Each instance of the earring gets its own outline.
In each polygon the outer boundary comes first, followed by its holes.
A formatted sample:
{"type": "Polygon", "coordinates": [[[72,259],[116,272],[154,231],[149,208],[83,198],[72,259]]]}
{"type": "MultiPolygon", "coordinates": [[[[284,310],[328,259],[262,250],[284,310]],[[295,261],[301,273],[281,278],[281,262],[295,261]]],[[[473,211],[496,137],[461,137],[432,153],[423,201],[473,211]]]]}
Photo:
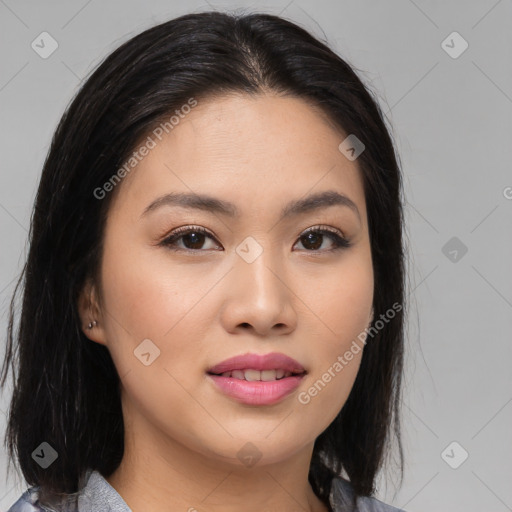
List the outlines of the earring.
{"type": "Polygon", "coordinates": [[[87,327],[88,329],[92,329],[93,327],[97,325],[97,321],[95,320],[91,322],[90,322],[87,327]]]}

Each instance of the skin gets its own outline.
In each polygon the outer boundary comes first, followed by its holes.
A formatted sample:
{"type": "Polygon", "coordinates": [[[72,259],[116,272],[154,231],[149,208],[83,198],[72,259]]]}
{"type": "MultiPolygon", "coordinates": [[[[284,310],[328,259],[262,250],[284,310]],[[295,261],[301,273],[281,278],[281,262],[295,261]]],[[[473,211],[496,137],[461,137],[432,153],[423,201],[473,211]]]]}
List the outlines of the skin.
{"type": "Polygon", "coordinates": [[[267,92],[254,96],[234,94],[203,100],[122,180],[108,215],[101,269],[102,296],[93,283],[84,288],[79,308],[86,335],[109,350],[121,378],[126,453],[118,469],[107,479],[134,512],[147,510],[206,511],[327,511],[307,481],[314,441],[335,418],[348,397],[359,368],[362,350],[306,406],[298,401],[298,394],[309,389],[342,356],[371,320],[374,282],[363,183],[356,161],[349,161],[337,148],[346,135],[330,123],[326,116],[303,100],[267,92]],[[221,393],[206,375],[207,369],[231,356],[247,353],[265,354],[273,351],[285,353],[300,362],[308,372],[297,390],[276,405],[260,406],[244,405],[221,393]],[[165,193],[194,191],[233,202],[241,212],[237,217],[164,205],[141,217],[143,210],[154,200],[165,193]],[[347,206],[333,205],[278,221],[281,210],[289,201],[331,189],[349,197],[356,205],[360,216],[347,206]],[[340,231],[353,245],[330,252],[335,242],[325,234],[316,245],[302,237],[305,230],[320,225],[340,231]],[[158,244],[179,226],[202,226],[214,235],[174,242],[181,252],[158,244]],[[161,353],[148,367],[133,354],[143,339],[151,339],[161,353]],[[259,257],[249,264],[235,250],[250,235],[264,250],[259,257]],[[248,441],[255,445],[262,458],[250,468],[236,456],[248,441]],[[91,330],[85,327],[93,319],[99,324],[91,330]]]}

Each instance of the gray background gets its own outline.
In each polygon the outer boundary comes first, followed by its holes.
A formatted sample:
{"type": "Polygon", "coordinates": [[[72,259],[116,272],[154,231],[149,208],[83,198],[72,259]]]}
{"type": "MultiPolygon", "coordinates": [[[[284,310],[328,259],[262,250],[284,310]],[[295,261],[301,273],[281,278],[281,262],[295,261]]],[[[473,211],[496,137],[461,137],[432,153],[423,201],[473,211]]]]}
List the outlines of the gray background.
{"type": "MultiPolygon", "coordinates": [[[[511,0],[451,1],[394,0],[389,2],[347,0],[339,1],[225,2],[125,1],[28,1],[0,0],[0,103],[1,111],[0,234],[2,241],[0,273],[1,330],[5,334],[7,305],[25,254],[30,213],[42,166],[56,123],[84,77],[119,44],[152,25],[191,11],[242,8],[280,14],[298,23],[326,41],[359,71],[361,78],[376,92],[387,115],[401,156],[405,179],[411,305],[403,414],[406,467],[405,483],[397,493],[392,483],[381,487],[379,497],[411,512],[435,511],[498,512],[512,510],[512,393],[510,332],[512,328],[511,237],[512,201],[511,145],[512,125],[512,4],[511,0]],[[43,60],[30,45],[45,30],[60,46],[51,56],[43,60]],[[457,59],[447,54],[460,51],[462,40],[446,37],[456,30],[470,46],[457,59]],[[461,463],[464,449],[470,455],[456,470],[451,467],[461,463]]],[[[25,488],[24,482],[6,478],[6,454],[0,450],[0,510],[6,510],[25,488]]],[[[4,414],[8,406],[9,388],[0,405],[4,414]]],[[[2,413],[0,421],[2,436],[6,425],[2,413]]]]}

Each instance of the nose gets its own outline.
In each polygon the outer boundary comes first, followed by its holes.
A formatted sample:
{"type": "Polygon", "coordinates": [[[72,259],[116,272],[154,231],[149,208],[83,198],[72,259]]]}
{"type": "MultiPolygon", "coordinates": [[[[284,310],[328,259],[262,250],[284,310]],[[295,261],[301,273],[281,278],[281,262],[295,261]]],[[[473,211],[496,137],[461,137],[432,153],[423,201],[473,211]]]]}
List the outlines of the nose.
{"type": "Polygon", "coordinates": [[[273,257],[270,250],[264,250],[255,260],[250,263],[237,255],[234,259],[234,266],[225,278],[223,294],[225,298],[221,310],[221,321],[226,331],[232,333],[243,330],[251,330],[259,336],[267,336],[290,333],[296,328],[297,316],[295,305],[297,298],[294,293],[285,264],[273,257]]]}

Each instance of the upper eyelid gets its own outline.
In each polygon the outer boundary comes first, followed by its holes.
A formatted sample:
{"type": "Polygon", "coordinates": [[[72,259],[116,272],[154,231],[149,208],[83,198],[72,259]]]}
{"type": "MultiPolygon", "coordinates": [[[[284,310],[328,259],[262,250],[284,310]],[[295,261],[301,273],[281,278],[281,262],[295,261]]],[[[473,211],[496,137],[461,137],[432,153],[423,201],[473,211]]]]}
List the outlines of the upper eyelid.
{"type": "Polygon", "coordinates": [[[306,233],[310,231],[322,231],[322,230],[336,234],[342,237],[343,238],[347,238],[345,234],[342,229],[330,227],[325,225],[319,224],[320,225],[315,225],[305,229],[300,233],[306,233]]]}
{"type": "MultiPolygon", "coordinates": [[[[215,238],[216,238],[214,234],[208,229],[198,225],[184,225],[186,226],[181,226],[175,229],[163,237],[166,238],[181,233],[186,234],[187,232],[197,230],[215,238]]],[[[328,226],[324,224],[318,224],[306,228],[300,232],[300,234],[316,230],[324,230],[332,232],[346,238],[345,233],[341,229],[328,226]]]]}

